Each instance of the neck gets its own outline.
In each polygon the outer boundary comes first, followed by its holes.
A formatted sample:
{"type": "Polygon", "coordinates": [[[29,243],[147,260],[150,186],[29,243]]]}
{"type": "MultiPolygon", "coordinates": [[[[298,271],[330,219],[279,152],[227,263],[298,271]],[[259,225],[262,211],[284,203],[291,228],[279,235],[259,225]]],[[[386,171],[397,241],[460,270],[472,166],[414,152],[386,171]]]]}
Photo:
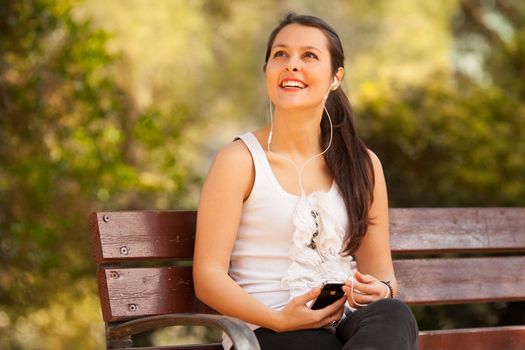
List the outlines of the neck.
{"type": "Polygon", "coordinates": [[[320,124],[323,108],[319,108],[303,110],[287,110],[276,108],[274,115],[272,140],[271,141],[271,147],[272,151],[280,153],[288,154],[295,157],[310,157],[321,152],[320,137],[320,124]]]}

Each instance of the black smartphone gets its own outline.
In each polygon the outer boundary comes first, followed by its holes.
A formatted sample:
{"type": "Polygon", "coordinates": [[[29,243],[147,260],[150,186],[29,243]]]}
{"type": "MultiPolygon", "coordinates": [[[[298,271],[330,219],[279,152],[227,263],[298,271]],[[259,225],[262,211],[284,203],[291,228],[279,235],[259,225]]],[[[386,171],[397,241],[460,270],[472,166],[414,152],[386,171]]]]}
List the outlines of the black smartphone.
{"type": "Polygon", "coordinates": [[[341,287],[344,286],[344,283],[325,283],[322,288],[320,295],[316,298],[311,307],[314,310],[321,309],[327,306],[332,304],[344,296],[344,292],[341,287]]]}

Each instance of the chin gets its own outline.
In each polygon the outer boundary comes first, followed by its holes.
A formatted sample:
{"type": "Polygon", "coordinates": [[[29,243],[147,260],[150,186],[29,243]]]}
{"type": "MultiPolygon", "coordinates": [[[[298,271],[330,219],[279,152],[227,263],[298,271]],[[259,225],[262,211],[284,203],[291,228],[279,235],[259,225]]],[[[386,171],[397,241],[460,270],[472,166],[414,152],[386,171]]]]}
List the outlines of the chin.
{"type": "Polygon", "coordinates": [[[276,108],[293,111],[298,110],[315,109],[323,106],[322,105],[321,103],[315,103],[303,101],[282,101],[282,100],[275,103],[276,108]]]}

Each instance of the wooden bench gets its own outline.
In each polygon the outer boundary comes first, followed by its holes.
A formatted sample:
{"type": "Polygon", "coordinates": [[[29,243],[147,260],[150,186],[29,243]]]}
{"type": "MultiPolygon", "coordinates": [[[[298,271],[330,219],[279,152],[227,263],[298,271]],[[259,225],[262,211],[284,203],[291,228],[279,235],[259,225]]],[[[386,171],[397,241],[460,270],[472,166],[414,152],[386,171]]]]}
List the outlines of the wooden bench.
{"type": "MultiPolygon", "coordinates": [[[[219,315],[196,299],[193,289],[191,269],[196,221],[196,211],[136,211],[132,212],[94,212],[89,219],[95,261],[98,265],[97,275],[103,318],[106,324],[107,348],[132,348],[131,335],[165,326],[192,324],[218,326],[227,332],[235,341],[238,349],[258,349],[252,332],[240,321],[219,315]]],[[[525,208],[420,208],[416,209],[390,209],[391,244],[397,280],[402,287],[399,298],[411,305],[426,305],[513,301],[525,301],[525,208]]],[[[425,331],[420,332],[420,346],[421,350],[446,349],[469,349],[498,350],[525,349],[525,325],[496,327],[425,331]]],[[[222,349],[218,343],[205,345],[161,347],[163,349],[222,349]]]]}

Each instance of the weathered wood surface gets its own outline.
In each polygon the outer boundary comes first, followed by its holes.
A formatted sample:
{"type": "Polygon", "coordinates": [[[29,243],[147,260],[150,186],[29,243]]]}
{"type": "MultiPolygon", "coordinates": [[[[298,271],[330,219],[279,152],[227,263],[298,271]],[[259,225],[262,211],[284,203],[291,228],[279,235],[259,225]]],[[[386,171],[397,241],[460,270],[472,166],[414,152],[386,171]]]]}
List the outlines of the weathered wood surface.
{"type": "Polygon", "coordinates": [[[492,302],[525,300],[525,256],[513,256],[509,257],[485,257],[469,258],[425,259],[393,260],[397,280],[401,288],[399,298],[410,304],[452,304],[490,301],[492,302]]]}
{"type": "MultiPolygon", "coordinates": [[[[391,248],[393,253],[458,252],[525,252],[525,208],[421,208],[399,209],[390,209],[391,248]]],[[[122,261],[132,259],[192,259],[195,234],[196,211],[142,211],[138,212],[102,212],[94,214],[89,218],[93,233],[93,254],[97,263],[122,261]]]]}
{"type": "Polygon", "coordinates": [[[390,219],[391,247],[393,253],[405,253],[430,252],[434,253],[445,252],[496,252],[501,251],[512,252],[525,252],[525,208],[411,208],[409,209],[390,209],[389,213],[390,219]]]}
{"type": "Polygon", "coordinates": [[[195,235],[196,217],[196,211],[137,211],[133,212],[105,212],[93,213],[89,219],[89,224],[92,234],[93,255],[97,263],[114,262],[135,259],[192,259],[195,235]]]}
{"type": "MultiPolygon", "coordinates": [[[[525,275],[522,270],[525,265],[525,257],[498,257],[443,259],[415,259],[394,261],[397,278],[402,287],[399,298],[410,304],[448,304],[490,301],[506,301],[525,300],[525,275]]],[[[98,274],[104,321],[113,321],[143,316],[182,312],[214,312],[195,298],[190,267],[161,267],[163,268],[101,269],[98,274]]]]}
{"type": "Polygon", "coordinates": [[[191,267],[158,267],[156,268],[118,268],[100,269],[97,273],[99,284],[103,318],[106,322],[148,316],[175,313],[216,313],[197,299],[194,292],[191,267]]]}
{"type": "MultiPolygon", "coordinates": [[[[525,261],[525,208],[420,208],[416,209],[390,209],[391,246],[394,254],[459,252],[472,253],[485,253],[502,252],[514,254],[510,256],[456,258],[401,259],[394,260],[397,279],[402,287],[400,297],[411,305],[422,305],[525,300],[525,275],[522,271],[525,261]]],[[[92,234],[93,254],[99,267],[97,274],[104,320],[111,326],[117,322],[152,315],[186,312],[216,313],[195,298],[190,267],[169,267],[127,268],[125,262],[173,259],[192,260],[195,235],[196,211],[142,211],[137,212],[103,212],[91,214],[89,222],[92,234]]],[[[525,326],[432,331],[420,332],[421,350],[453,349],[525,349],[525,326]]],[[[180,350],[211,349],[221,349],[220,345],[207,345],[172,347],[180,350]]],[[[158,346],[143,349],[158,349],[158,346]]]]}
{"type": "Polygon", "coordinates": [[[485,350],[521,350],[525,349],[525,326],[508,326],[504,327],[491,327],[449,330],[427,331],[420,332],[420,350],[476,350],[480,349],[485,350]]]}

